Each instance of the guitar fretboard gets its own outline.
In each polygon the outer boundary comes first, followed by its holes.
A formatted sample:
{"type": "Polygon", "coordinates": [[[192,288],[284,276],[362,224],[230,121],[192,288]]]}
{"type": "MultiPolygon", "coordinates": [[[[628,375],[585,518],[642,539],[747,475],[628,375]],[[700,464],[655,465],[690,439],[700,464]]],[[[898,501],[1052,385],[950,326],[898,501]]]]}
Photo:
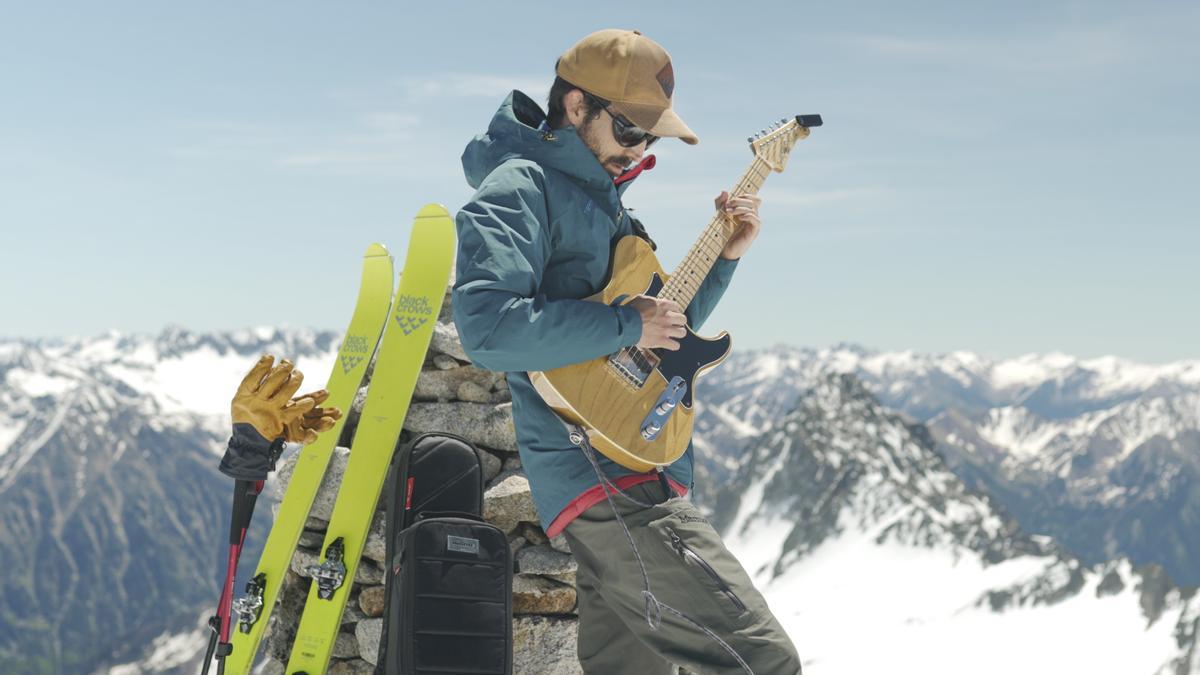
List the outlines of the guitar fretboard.
{"type": "MultiPolygon", "coordinates": [[[[693,298],[729,239],[736,230],[736,223],[724,213],[717,213],[684,258],[672,273],[670,278],[661,290],[658,297],[674,300],[685,310],[693,298]]],[[[770,165],[759,157],[755,157],[748,169],[730,192],[731,197],[757,193],[771,171],[770,165]]]]}

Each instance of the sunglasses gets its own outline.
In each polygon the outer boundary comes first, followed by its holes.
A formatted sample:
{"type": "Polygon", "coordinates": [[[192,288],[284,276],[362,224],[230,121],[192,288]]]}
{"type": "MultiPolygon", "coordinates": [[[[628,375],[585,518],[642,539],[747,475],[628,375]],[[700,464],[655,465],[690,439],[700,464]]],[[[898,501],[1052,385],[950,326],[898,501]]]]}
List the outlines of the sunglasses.
{"type": "Polygon", "coordinates": [[[603,108],[612,117],[612,127],[615,140],[624,147],[633,147],[645,140],[647,149],[657,141],[658,137],[639,127],[611,109],[608,102],[584,91],[586,97],[603,108]]]}

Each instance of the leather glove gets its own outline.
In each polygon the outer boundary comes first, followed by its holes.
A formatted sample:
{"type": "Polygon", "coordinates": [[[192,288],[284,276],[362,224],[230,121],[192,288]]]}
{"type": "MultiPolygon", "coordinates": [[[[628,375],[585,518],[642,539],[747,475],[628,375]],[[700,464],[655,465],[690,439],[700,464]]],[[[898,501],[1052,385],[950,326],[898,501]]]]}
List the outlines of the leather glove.
{"type": "Polygon", "coordinates": [[[286,425],[313,409],[317,403],[309,396],[291,399],[303,381],[303,374],[294,368],[294,363],[283,358],[278,365],[273,366],[274,357],[268,354],[261,357],[242,381],[231,403],[231,415],[234,424],[251,424],[265,439],[274,439],[283,435],[286,425]]]}
{"type": "Polygon", "coordinates": [[[342,415],[341,411],[335,407],[324,408],[319,406],[329,397],[329,392],[323,389],[292,399],[292,403],[299,405],[302,400],[309,399],[313,401],[314,406],[306,412],[286,423],[283,432],[285,440],[290,443],[299,443],[308,444],[314,442],[318,435],[333,428],[342,415]]]}

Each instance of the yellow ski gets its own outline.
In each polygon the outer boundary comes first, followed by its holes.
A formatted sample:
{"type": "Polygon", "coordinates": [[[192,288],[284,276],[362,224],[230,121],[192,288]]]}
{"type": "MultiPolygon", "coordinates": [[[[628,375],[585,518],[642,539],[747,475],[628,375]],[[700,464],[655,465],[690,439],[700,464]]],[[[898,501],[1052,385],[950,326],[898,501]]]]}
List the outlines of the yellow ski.
{"type": "Polygon", "coordinates": [[[446,291],[456,251],[454,222],[444,207],[432,203],[421,209],[415,220],[392,314],[382,341],[346,469],[322,547],[323,562],[312,569],[313,580],[285,672],[315,675],[326,671],[368,531],[446,291]]]}

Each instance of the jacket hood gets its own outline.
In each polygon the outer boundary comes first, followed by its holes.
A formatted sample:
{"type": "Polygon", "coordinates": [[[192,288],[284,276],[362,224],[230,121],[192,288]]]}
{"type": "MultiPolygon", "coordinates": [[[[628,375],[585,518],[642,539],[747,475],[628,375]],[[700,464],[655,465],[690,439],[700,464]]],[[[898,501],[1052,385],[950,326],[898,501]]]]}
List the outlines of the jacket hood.
{"type": "Polygon", "coordinates": [[[516,158],[526,159],[565,174],[587,192],[601,206],[613,216],[619,208],[619,195],[611,175],[606,172],[572,126],[546,131],[538,130],[546,115],[537,103],[521,91],[513,90],[506,98],[492,119],[486,132],[469,142],[461,158],[467,183],[476,189],[494,169],[505,161],[516,158]]]}

